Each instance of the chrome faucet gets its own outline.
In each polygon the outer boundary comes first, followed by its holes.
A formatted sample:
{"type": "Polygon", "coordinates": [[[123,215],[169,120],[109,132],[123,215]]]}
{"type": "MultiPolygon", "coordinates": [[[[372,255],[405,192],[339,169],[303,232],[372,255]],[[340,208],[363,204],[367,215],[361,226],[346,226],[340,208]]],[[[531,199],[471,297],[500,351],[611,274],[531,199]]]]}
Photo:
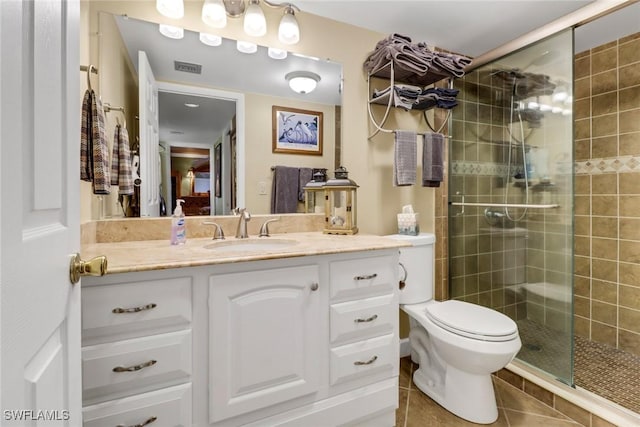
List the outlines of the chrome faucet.
{"type": "Polygon", "coordinates": [[[213,236],[213,240],[224,240],[225,238],[224,233],[222,227],[218,224],[214,222],[208,222],[206,221],[201,224],[208,225],[213,225],[215,228],[213,236]]]}
{"type": "Polygon", "coordinates": [[[235,208],[234,213],[239,215],[239,220],[237,228],[235,238],[248,238],[247,226],[247,222],[250,221],[251,217],[250,213],[244,208],[235,208]]]}

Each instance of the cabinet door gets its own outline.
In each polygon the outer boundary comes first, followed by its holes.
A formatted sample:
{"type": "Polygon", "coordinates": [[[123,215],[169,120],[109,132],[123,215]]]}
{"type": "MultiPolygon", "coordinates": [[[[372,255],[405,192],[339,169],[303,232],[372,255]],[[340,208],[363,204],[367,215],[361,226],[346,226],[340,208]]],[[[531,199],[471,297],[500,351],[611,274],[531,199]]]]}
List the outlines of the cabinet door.
{"type": "Polygon", "coordinates": [[[317,265],[304,266],[210,276],[210,329],[210,421],[214,422],[314,393],[319,389],[318,363],[327,363],[326,346],[322,341],[325,336],[321,332],[327,328],[320,320],[321,295],[328,295],[318,289],[319,279],[319,270],[317,265]]]}

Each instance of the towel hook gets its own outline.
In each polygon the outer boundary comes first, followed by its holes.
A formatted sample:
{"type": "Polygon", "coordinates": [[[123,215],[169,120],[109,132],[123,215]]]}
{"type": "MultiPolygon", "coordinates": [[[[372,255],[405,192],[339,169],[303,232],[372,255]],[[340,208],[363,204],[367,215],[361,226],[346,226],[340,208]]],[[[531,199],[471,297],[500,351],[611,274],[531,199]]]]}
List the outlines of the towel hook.
{"type": "Polygon", "coordinates": [[[93,90],[91,84],[91,74],[94,69],[97,74],[97,69],[91,63],[87,69],[87,86],[89,90],[93,90]]]}

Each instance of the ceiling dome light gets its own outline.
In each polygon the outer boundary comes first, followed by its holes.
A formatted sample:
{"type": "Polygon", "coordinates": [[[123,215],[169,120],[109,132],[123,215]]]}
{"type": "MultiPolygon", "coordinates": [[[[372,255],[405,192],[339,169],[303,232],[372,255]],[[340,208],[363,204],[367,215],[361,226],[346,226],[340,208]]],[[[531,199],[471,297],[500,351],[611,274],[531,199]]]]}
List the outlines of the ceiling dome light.
{"type": "Polygon", "coordinates": [[[287,6],[284,11],[284,15],[279,25],[278,36],[281,43],[288,44],[295,44],[299,42],[300,36],[300,32],[298,24],[296,19],[294,10],[291,6],[287,6]]]}
{"type": "Polygon", "coordinates": [[[212,27],[217,28],[221,28],[225,27],[227,23],[227,19],[225,7],[222,0],[205,0],[202,8],[201,17],[202,21],[206,24],[212,27]]]}
{"type": "Polygon", "coordinates": [[[159,13],[169,18],[176,19],[181,19],[184,15],[184,5],[183,0],[156,0],[156,7],[159,13]]]}
{"type": "Polygon", "coordinates": [[[268,56],[273,59],[284,59],[286,58],[288,54],[286,50],[275,48],[269,47],[268,50],[268,56]]]}
{"type": "Polygon", "coordinates": [[[314,73],[306,71],[296,71],[285,74],[285,78],[288,82],[291,89],[297,93],[304,94],[310,93],[316,88],[317,84],[321,79],[321,77],[314,73]]]}
{"type": "Polygon", "coordinates": [[[257,45],[254,43],[238,40],[237,43],[237,50],[243,53],[252,54],[256,52],[257,50],[257,45]]]}
{"type": "Polygon", "coordinates": [[[245,33],[251,36],[258,37],[262,36],[266,34],[266,20],[263,12],[259,5],[259,0],[250,0],[248,8],[246,10],[244,18],[244,29],[245,33]]]}
{"type": "Polygon", "coordinates": [[[220,46],[222,42],[222,38],[219,36],[207,33],[200,33],[199,38],[202,43],[209,46],[220,46]]]}
{"type": "Polygon", "coordinates": [[[159,32],[166,37],[174,39],[182,39],[184,36],[184,32],[183,28],[164,24],[159,24],[159,32]]]}

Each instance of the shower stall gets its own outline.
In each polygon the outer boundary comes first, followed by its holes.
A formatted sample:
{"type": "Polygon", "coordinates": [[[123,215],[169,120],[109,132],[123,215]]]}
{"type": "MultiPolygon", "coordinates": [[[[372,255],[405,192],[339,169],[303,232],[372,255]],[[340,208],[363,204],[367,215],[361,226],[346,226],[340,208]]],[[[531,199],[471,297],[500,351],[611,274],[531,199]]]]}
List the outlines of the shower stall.
{"type": "MultiPolygon", "coordinates": [[[[610,213],[623,197],[604,197],[597,213],[591,185],[596,186],[595,174],[606,175],[611,189],[599,184],[599,194],[617,193],[618,183],[632,181],[615,169],[623,148],[603,160],[612,170],[606,170],[592,159],[602,150],[598,136],[611,145],[612,134],[595,135],[597,126],[604,130],[604,122],[589,116],[596,110],[608,119],[612,112],[599,105],[593,97],[591,82],[602,78],[593,67],[603,67],[601,58],[592,59],[589,68],[589,89],[584,89],[582,53],[574,54],[574,29],[570,28],[476,68],[453,84],[460,90],[458,107],[453,110],[450,129],[448,199],[448,248],[450,297],[486,306],[505,313],[517,322],[523,345],[517,357],[519,361],[568,385],[587,389],[636,413],[640,412],[640,396],[633,379],[629,390],[623,387],[624,377],[637,375],[640,358],[628,348],[640,350],[636,326],[609,328],[609,318],[619,319],[625,309],[640,320],[640,293],[628,288],[629,303],[622,302],[624,284],[619,283],[617,271],[621,271],[622,239],[640,239],[640,232],[628,238],[617,234],[621,220],[610,213]],[[603,235],[598,224],[610,224],[615,220],[616,235],[603,235]],[[624,358],[636,372],[619,372],[624,358]],[[615,388],[622,388],[624,393],[616,395],[615,388]],[[615,373],[621,379],[610,381],[615,373]],[[596,254],[596,244],[603,246],[596,254]],[[601,364],[612,367],[608,372],[601,364]]],[[[615,118],[624,127],[618,106],[625,98],[628,110],[640,118],[640,99],[637,80],[629,83],[631,95],[611,95],[611,91],[620,89],[617,81],[614,89],[603,89],[602,94],[615,99],[615,118]]],[[[640,47],[640,35],[615,41],[616,61],[626,55],[623,46],[631,40],[634,48],[640,47]]],[[[640,72],[640,54],[627,60],[632,72],[640,72]]],[[[633,128],[628,131],[634,143],[633,147],[640,147],[640,129],[633,128]]]]}

